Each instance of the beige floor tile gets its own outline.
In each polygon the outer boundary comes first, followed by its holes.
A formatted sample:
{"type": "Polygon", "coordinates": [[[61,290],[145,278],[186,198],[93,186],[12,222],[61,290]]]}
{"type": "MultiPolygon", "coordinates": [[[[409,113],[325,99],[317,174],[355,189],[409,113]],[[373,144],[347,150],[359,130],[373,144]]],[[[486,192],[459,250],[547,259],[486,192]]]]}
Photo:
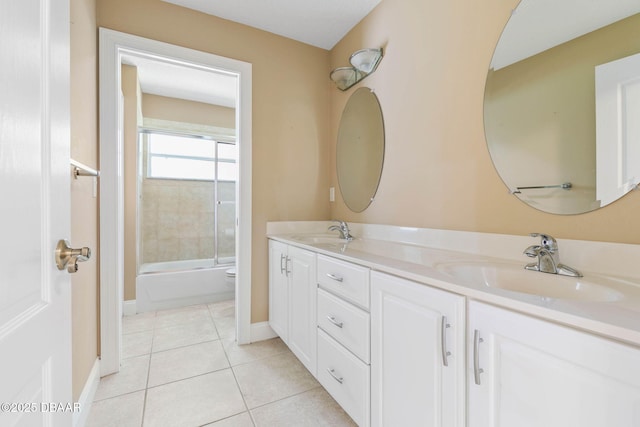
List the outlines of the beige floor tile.
{"type": "Polygon", "coordinates": [[[101,379],[94,399],[96,401],[136,391],[143,390],[146,388],[150,357],[149,355],[146,355],[122,360],[121,368],[119,372],[105,377],[101,379]]]}
{"type": "Polygon", "coordinates": [[[157,312],[156,317],[156,323],[155,325],[156,329],[197,322],[206,322],[212,320],[211,315],[206,305],[196,305],[185,307],[160,311],[157,312]]]}
{"type": "Polygon", "coordinates": [[[238,345],[234,338],[226,338],[221,341],[223,341],[224,348],[230,363],[233,366],[251,362],[262,358],[269,357],[282,353],[291,352],[280,338],[276,338],[245,345],[238,345]]]}
{"type": "Polygon", "coordinates": [[[145,396],[145,390],[136,392],[107,399],[92,403],[91,410],[87,420],[86,427],[111,427],[115,426],[122,427],[141,427],[145,396]]]}
{"type": "Polygon", "coordinates": [[[236,366],[232,368],[249,408],[253,408],[321,386],[291,352],[286,352],[271,357],[265,358],[249,363],[236,366]]]}
{"type": "Polygon", "coordinates": [[[127,334],[122,336],[122,358],[128,358],[152,353],[151,352],[152,343],[153,337],[153,330],[148,331],[138,332],[127,334]]]}
{"type": "Polygon", "coordinates": [[[208,308],[211,314],[214,318],[227,317],[235,317],[235,300],[231,300],[223,301],[215,303],[208,304],[208,308]]]}
{"type": "Polygon", "coordinates": [[[207,425],[207,427],[255,427],[251,417],[247,411],[238,415],[221,420],[207,425]]]}
{"type": "Polygon", "coordinates": [[[164,328],[156,329],[152,349],[153,352],[161,351],[214,340],[218,340],[218,334],[212,320],[192,323],[182,324],[164,328]]]}
{"type": "Polygon", "coordinates": [[[148,389],[146,403],[143,427],[163,427],[198,426],[232,416],[246,411],[247,410],[230,368],[208,374],[148,389]]]}
{"type": "Polygon", "coordinates": [[[323,388],[318,388],[251,410],[256,427],[294,426],[317,427],[324,426],[328,427],[357,426],[352,420],[323,388]]]}
{"type": "Polygon", "coordinates": [[[150,312],[142,313],[130,316],[124,316],[122,320],[122,324],[123,334],[127,334],[132,333],[146,331],[151,331],[154,329],[156,320],[156,311],[150,312]]]}
{"type": "Polygon", "coordinates": [[[213,319],[216,329],[218,333],[221,338],[235,338],[235,325],[236,327],[235,317],[231,316],[232,317],[219,317],[213,319]]]}
{"type": "Polygon", "coordinates": [[[152,354],[150,366],[148,386],[151,387],[223,369],[228,368],[229,364],[220,341],[211,341],[203,343],[155,353],[152,354]]]}

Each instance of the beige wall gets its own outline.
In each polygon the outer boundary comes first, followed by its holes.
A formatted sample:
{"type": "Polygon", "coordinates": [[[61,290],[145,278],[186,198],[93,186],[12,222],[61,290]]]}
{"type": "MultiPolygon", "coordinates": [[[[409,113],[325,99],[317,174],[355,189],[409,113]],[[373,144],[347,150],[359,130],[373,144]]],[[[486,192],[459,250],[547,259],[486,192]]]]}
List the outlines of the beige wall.
{"type": "MultiPolygon", "coordinates": [[[[71,181],[71,242],[74,247],[87,246],[92,249],[92,259],[79,265],[79,271],[72,276],[72,376],[73,398],[77,402],[98,354],[98,270],[99,266],[98,215],[98,199],[93,197],[93,178],[83,177],[71,181]]],[[[71,0],[71,158],[98,170],[97,141],[97,50],[95,8],[95,0],[71,0]]]]}
{"type": "MultiPolygon", "coordinates": [[[[349,54],[363,47],[385,47],[385,55],[377,71],[362,83],[374,89],[382,106],[387,140],[384,168],[378,193],[372,205],[361,214],[352,213],[342,203],[339,194],[331,209],[332,217],[359,222],[524,235],[534,231],[546,232],[560,238],[636,243],[640,243],[640,228],[635,225],[635,207],[640,199],[640,192],[634,192],[609,206],[587,214],[562,216],[543,213],[528,206],[510,195],[494,169],[486,147],[483,125],[483,95],[486,75],[496,41],[518,0],[488,0],[484,2],[417,0],[383,0],[381,4],[339,43],[331,52],[331,67],[347,65],[349,54]]],[[[331,92],[330,119],[330,150],[332,185],[337,186],[333,158],[340,113],[353,89],[343,93],[334,88],[331,92]]]]}
{"type": "Polygon", "coordinates": [[[124,301],[135,300],[136,296],[136,269],[137,249],[136,245],[137,225],[137,167],[138,112],[140,108],[140,98],[137,68],[129,65],[121,65],[121,82],[123,98],[124,120],[124,137],[123,141],[124,161],[123,167],[125,180],[124,189],[124,301]]]}
{"type": "Polygon", "coordinates": [[[268,275],[266,231],[266,222],[282,220],[324,220],[329,217],[328,190],[329,185],[327,139],[329,127],[328,118],[328,52],[268,33],[157,0],[98,0],[97,17],[100,26],[252,63],[253,198],[252,299],[252,322],[266,321],[268,317],[268,275]]]}
{"type": "Polygon", "coordinates": [[[192,123],[231,129],[235,129],[235,109],[216,105],[149,94],[143,94],[142,99],[142,113],[145,118],[151,118],[174,121],[185,123],[192,123]]]}

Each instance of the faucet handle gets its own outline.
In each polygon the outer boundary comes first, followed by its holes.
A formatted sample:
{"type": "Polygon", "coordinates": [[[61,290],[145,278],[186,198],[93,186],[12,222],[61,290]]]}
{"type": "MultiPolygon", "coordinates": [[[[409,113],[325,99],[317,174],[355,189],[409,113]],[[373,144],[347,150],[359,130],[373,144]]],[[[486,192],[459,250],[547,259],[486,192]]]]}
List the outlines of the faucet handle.
{"type": "Polygon", "coordinates": [[[540,237],[541,239],[541,244],[542,248],[547,250],[551,252],[552,253],[558,250],[558,248],[557,241],[551,236],[547,234],[541,233],[531,233],[530,236],[533,237],[540,237]]]}

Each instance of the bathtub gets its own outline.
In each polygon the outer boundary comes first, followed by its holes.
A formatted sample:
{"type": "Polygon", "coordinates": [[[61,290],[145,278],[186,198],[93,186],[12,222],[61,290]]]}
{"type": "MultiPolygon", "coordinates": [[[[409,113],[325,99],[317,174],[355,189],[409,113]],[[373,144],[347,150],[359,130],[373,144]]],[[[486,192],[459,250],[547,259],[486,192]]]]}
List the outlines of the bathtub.
{"type": "MultiPolygon", "coordinates": [[[[235,297],[235,286],[227,280],[225,273],[229,269],[236,266],[231,263],[214,266],[213,260],[188,260],[145,264],[140,266],[139,273],[136,279],[136,309],[138,313],[179,307],[204,303],[209,303],[232,299],[235,297]]],[[[233,262],[233,259],[229,260],[220,260],[233,262]]]]}

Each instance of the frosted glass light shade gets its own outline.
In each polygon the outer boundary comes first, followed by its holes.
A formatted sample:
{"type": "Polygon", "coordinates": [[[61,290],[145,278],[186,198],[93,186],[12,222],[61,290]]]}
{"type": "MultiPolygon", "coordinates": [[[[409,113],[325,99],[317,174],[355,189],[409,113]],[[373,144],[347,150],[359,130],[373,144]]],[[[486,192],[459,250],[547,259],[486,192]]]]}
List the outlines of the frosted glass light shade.
{"type": "Polygon", "coordinates": [[[335,83],[340,90],[345,90],[352,86],[356,83],[362,78],[362,74],[356,69],[352,67],[340,67],[333,70],[330,75],[331,80],[335,83]]]}
{"type": "Polygon", "coordinates": [[[345,91],[375,71],[382,57],[382,48],[368,48],[359,50],[353,53],[350,58],[350,63],[354,66],[350,67],[340,67],[333,70],[330,74],[331,79],[341,91],[345,91]]]}
{"type": "Polygon", "coordinates": [[[369,48],[359,50],[353,53],[350,58],[350,62],[354,68],[366,74],[372,73],[377,67],[382,57],[382,49],[377,49],[369,48]]]}

